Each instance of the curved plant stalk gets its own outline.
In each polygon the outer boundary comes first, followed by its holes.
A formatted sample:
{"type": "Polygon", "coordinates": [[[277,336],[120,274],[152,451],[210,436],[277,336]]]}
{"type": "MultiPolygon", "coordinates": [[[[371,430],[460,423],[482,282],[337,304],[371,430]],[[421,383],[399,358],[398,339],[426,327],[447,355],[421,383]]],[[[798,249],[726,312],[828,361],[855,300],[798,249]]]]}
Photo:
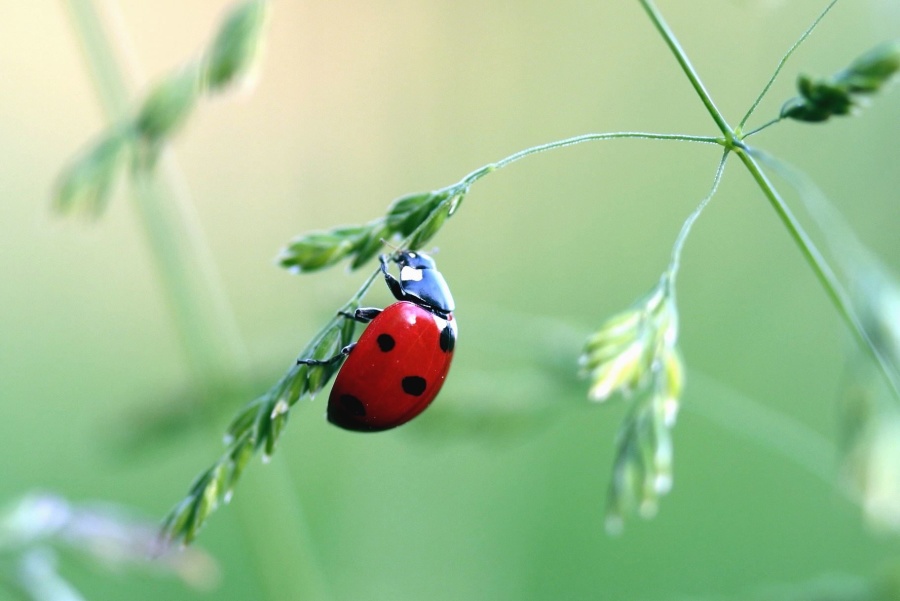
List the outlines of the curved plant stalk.
{"type": "MultiPolygon", "coordinates": [[[[167,296],[194,379],[201,384],[218,381],[226,374],[247,375],[243,347],[208,251],[180,182],[175,181],[175,164],[160,146],[154,153],[162,152],[162,164],[139,164],[138,156],[133,168],[135,203],[165,292],[167,296]],[[161,166],[161,177],[154,173],[161,166]]],[[[252,505],[242,505],[240,512],[243,532],[249,544],[248,552],[257,567],[260,589],[271,599],[322,599],[327,597],[319,569],[314,560],[299,502],[284,466],[267,471],[265,484],[252,500],[252,505]],[[263,533],[280,529],[291,529],[292,536],[263,537],[263,533]],[[281,569],[287,557],[294,563],[294,570],[281,569]]],[[[97,92],[109,120],[114,123],[126,120],[130,111],[129,86],[117,63],[116,55],[92,0],[67,0],[72,22],[83,43],[88,63],[98,85],[97,92]]],[[[216,78],[211,84],[222,85],[228,73],[237,64],[226,47],[218,56],[216,78]]],[[[234,26],[231,20],[224,27],[234,26]]]]}
{"type": "Polygon", "coordinates": [[[716,193],[722,178],[726,164],[730,151],[726,148],[716,170],[711,188],[709,192],[701,201],[684,222],[674,243],[668,269],[670,285],[674,288],[676,278],[680,268],[682,252],[687,239],[696,221],[705,209],[716,193]]]}
{"type": "Polygon", "coordinates": [[[348,257],[354,257],[350,264],[351,270],[360,267],[377,254],[386,240],[392,240],[401,248],[418,249],[437,232],[447,218],[455,212],[473,184],[485,176],[529,156],[552,150],[589,142],[618,139],[634,139],[676,141],[710,144],[722,144],[720,139],[704,136],[642,132],[607,132],[586,134],[547,143],[525,149],[475,170],[456,183],[430,192],[416,193],[396,199],[389,208],[385,216],[359,226],[343,226],[327,231],[312,232],[294,239],[282,252],[279,258],[280,265],[296,273],[313,271],[328,267],[348,257]],[[428,227],[418,227],[427,222],[428,227]]]}

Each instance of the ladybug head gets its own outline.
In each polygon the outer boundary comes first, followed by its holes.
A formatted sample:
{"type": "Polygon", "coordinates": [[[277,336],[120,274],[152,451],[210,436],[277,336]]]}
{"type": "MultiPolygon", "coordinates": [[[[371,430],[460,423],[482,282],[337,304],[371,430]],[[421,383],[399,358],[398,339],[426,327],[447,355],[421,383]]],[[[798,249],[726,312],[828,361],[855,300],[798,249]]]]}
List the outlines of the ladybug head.
{"type": "Polygon", "coordinates": [[[423,253],[412,251],[398,251],[393,259],[401,268],[408,267],[415,269],[436,269],[436,263],[430,256],[423,253]]]}
{"type": "Polygon", "coordinates": [[[395,296],[400,300],[408,300],[417,304],[440,315],[446,315],[454,310],[454,303],[448,287],[443,277],[436,267],[435,261],[429,255],[414,251],[403,250],[396,253],[389,259],[400,267],[400,279],[391,285],[391,277],[387,279],[395,296]]]}

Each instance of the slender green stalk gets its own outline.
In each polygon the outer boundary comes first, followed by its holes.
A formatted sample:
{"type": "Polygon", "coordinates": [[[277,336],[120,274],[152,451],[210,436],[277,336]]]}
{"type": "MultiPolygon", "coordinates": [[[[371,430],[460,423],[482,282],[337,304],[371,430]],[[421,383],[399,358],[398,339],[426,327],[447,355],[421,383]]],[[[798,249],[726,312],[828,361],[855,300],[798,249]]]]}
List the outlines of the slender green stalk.
{"type": "MultiPolygon", "coordinates": [[[[821,253],[761,169],[749,150],[731,129],[724,117],[716,107],[681,46],[651,0],[639,0],[672,52],[715,122],[725,136],[724,144],[727,149],[734,150],[759,186],[793,239],[834,305],[859,342],[872,356],[891,385],[897,397],[900,398],[900,386],[896,381],[888,364],[866,332],[839,280],[821,253]]],[[[807,38],[837,1],[833,0],[788,52],[779,65],[776,74],[796,48],[807,38]]],[[[749,116],[771,85],[771,80],[744,119],[749,116]]]]}
{"type": "MultiPolygon", "coordinates": [[[[133,176],[136,207],[172,311],[176,326],[196,383],[203,385],[226,376],[239,380],[246,372],[243,347],[208,251],[193,217],[185,192],[176,179],[173,159],[164,157],[162,166],[163,180],[136,166],[133,176]]],[[[289,476],[283,465],[260,473],[259,493],[251,496],[246,504],[239,504],[243,532],[249,547],[248,552],[257,568],[260,587],[269,599],[327,599],[320,569],[311,555],[307,528],[289,476]]],[[[110,121],[122,120],[130,110],[129,84],[116,59],[116,55],[92,0],[67,0],[76,33],[80,36],[101,103],[110,121]]]]}
{"type": "MultiPolygon", "coordinates": [[[[835,258],[838,265],[842,265],[845,277],[865,263],[874,261],[869,252],[843,220],[836,213],[821,190],[804,174],[798,171],[788,164],[753,147],[746,149],[753,159],[757,160],[774,172],[793,186],[806,206],[808,212],[818,224],[820,232],[824,233],[826,247],[835,258]],[[842,246],[837,244],[838,239],[842,241],[842,246]],[[812,204],[814,199],[818,201],[817,205],[812,204]]],[[[900,383],[896,370],[890,365],[890,361],[879,348],[863,325],[863,321],[854,308],[847,292],[842,292],[851,309],[858,331],[857,336],[884,373],[897,399],[900,400],[900,383]]]]}
{"type": "Polygon", "coordinates": [[[711,144],[722,144],[721,140],[714,137],[679,134],[669,134],[646,132],[608,132],[586,134],[542,144],[525,149],[508,156],[496,162],[484,166],[474,171],[450,188],[465,188],[486,175],[529,156],[547,151],[575,145],[587,142],[616,139],[634,139],[680,141],[711,144]]]}
{"type": "MultiPolygon", "coordinates": [[[[739,124],[739,128],[743,129],[746,123],[756,109],[771,87],[790,57],[803,42],[805,41],[834,6],[838,0],[832,0],[794,44],[789,49],[781,59],[772,75],[742,119],[739,124]]],[[[754,130],[748,136],[759,131],[780,120],[780,118],[763,126],[754,130]]]]}
{"type": "Polygon", "coordinates": [[[710,191],[703,199],[685,221],[673,246],[670,264],[668,270],[672,284],[673,285],[680,266],[681,254],[687,238],[694,224],[715,194],[718,188],[730,150],[726,149],[718,165],[710,191]]]}
{"type": "Polygon", "coordinates": [[[651,0],[639,0],[656,28],[662,36],[713,119],[729,143],[734,142],[734,132],[714,103],[710,95],[703,85],[697,73],[677,39],[651,0]]]}
{"type": "Polygon", "coordinates": [[[892,389],[896,398],[900,399],[900,388],[886,359],[878,349],[866,331],[849,298],[838,278],[814,243],[810,238],[748,150],[740,148],[736,152],[773,207],[799,248],[841,316],[847,324],[861,346],[868,351],[883,373],[892,389]]]}
{"type": "Polygon", "coordinates": [[[748,132],[742,135],[741,138],[742,140],[750,137],[783,120],[783,117],[779,116],[748,132]]]}
{"type": "Polygon", "coordinates": [[[736,153],[767,198],[817,277],[828,295],[842,316],[858,334],[862,333],[861,328],[855,327],[857,321],[852,307],[835,275],[820,252],[782,198],[763,172],[754,158],[745,150],[739,149],[736,153]]]}

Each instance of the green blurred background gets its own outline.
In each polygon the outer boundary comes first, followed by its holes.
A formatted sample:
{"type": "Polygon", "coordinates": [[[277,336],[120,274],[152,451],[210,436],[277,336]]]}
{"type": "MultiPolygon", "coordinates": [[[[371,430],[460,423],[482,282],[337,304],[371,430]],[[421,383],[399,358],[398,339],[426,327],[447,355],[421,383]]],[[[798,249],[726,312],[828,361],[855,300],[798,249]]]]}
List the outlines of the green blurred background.
{"type": "MultiPolygon", "coordinates": [[[[654,520],[632,519],[621,537],[607,537],[602,526],[606,489],[623,402],[590,406],[574,362],[584,336],[655,284],[682,221],[707,191],[720,153],[715,147],[663,142],[612,141],[560,150],[523,161],[481,181],[437,238],[439,266],[455,291],[461,334],[453,372],[437,403],[420,419],[398,430],[372,436],[342,432],[323,421],[325,395],[298,407],[271,466],[251,465],[232,502],[213,517],[198,542],[221,562],[219,587],[203,593],[141,572],[113,573],[68,560],[61,569],[89,599],[289,599],[262,582],[268,569],[292,577],[300,563],[316,564],[332,599],[735,599],[765,586],[878,574],[900,549],[894,536],[872,532],[841,490],[761,441],[773,438],[802,456],[806,439],[747,431],[748,412],[770,411],[834,441],[837,395],[849,340],[845,327],[764,198],[736,161],[728,167],[720,192],[688,240],[678,291],[688,386],[676,434],[676,485],[654,520]],[[303,514],[310,531],[305,539],[278,523],[253,501],[275,495],[303,514]],[[301,553],[263,562],[247,530],[302,542],[301,553]],[[292,490],[266,490],[267,471],[288,471],[292,490]]],[[[338,270],[298,277],[277,268],[272,258],[292,236],[306,231],[371,220],[400,194],[448,185],[479,166],[535,144],[591,131],[641,130],[716,135],[714,126],[637,2],[305,1],[275,3],[256,89],[204,102],[174,146],[261,386],[273,381],[366,275],[338,270]]],[[[138,412],[165,405],[187,385],[188,369],[126,188],[97,223],[60,218],[49,209],[54,178],[105,123],[63,2],[7,2],[0,23],[0,442],[0,501],[48,489],[77,502],[101,499],[129,505],[153,519],[162,517],[222,448],[208,429],[156,441],[134,425],[138,412]]],[[[786,123],[755,138],[754,143],[799,166],[817,181],[871,248],[897,271],[900,97],[895,90],[858,117],[816,126],[786,123]]],[[[739,120],[785,51],[825,5],[822,1],[691,0],[659,3],[720,107],[733,123],[739,120]]],[[[228,1],[102,2],[109,20],[128,33],[132,72],[143,82],[162,76],[203,49],[228,1]]],[[[762,124],[792,95],[795,73],[830,74],[876,43],[899,35],[900,10],[895,0],[862,0],[840,4],[787,67],[752,123],[762,124]]],[[[389,296],[377,285],[367,301],[383,305],[389,296]]],[[[829,453],[816,465],[836,468],[829,453]]]]}

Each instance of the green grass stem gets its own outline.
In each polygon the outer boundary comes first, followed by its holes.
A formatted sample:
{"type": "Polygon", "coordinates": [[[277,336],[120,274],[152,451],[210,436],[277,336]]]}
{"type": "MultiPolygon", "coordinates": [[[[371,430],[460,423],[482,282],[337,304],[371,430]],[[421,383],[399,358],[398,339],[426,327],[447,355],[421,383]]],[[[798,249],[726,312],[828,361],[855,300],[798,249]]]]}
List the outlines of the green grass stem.
{"type": "Polygon", "coordinates": [[[686,134],[673,134],[646,132],[606,132],[585,134],[546,143],[527,148],[475,170],[458,183],[447,188],[464,189],[486,175],[529,156],[540,153],[588,142],[618,139],[631,139],[681,141],[710,144],[722,144],[721,140],[714,137],[690,135],[686,134]]]}
{"type": "Polygon", "coordinates": [[[670,279],[673,285],[680,266],[682,251],[688,236],[694,224],[714,196],[719,186],[730,151],[726,148],[717,167],[709,193],[701,201],[684,222],[673,247],[668,271],[670,275],[670,279]]]}
{"type": "MultiPolygon", "coordinates": [[[[739,128],[743,129],[749,119],[772,86],[788,60],[801,44],[806,40],[839,0],[832,0],[807,29],[788,50],[780,60],[773,73],[753,103],[739,123],[739,128]]],[[[781,120],[780,117],[757,128],[743,137],[746,137],[761,130],[781,120]]]]}
{"type": "MultiPolygon", "coordinates": [[[[185,188],[178,179],[176,165],[169,154],[161,158],[160,170],[165,177],[159,178],[136,168],[133,173],[135,206],[158,274],[195,380],[199,382],[212,381],[223,374],[238,375],[247,373],[244,347],[209,250],[196,219],[185,188]]],[[[104,30],[100,14],[92,0],[67,0],[67,4],[95,84],[98,98],[108,120],[113,124],[125,120],[133,109],[131,83],[116,59],[117,54],[104,30]]]]}
{"type": "Polygon", "coordinates": [[[900,388],[886,359],[876,346],[866,331],[848,295],[833,270],[763,171],[748,149],[739,149],[736,153],[759,186],[794,240],[840,315],[848,325],[858,342],[873,358],[889,384],[896,398],[900,400],[900,388]]]}
{"type": "Polygon", "coordinates": [[[650,0],[640,0],[640,2],[658,31],[673,54],[709,113],[729,143],[734,141],[734,135],[733,130],[715,104],[689,59],[686,53],[658,10],[650,0]]]}
{"type": "MultiPolygon", "coordinates": [[[[746,146],[742,143],[738,133],[732,130],[706,90],[677,39],[656,8],[651,0],[639,0],[656,28],[663,37],[706,108],[725,137],[725,146],[736,153],[768,200],[840,315],[858,341],[876,361],[881,371],[892,387],[896,397],[900,400],[900,391],[890,368],[864,329],[851,301],[831,267],[760,167],[746,146]]],[[[787,59],[812,32],[837,1],[833,0],[789,50],[779,65],[775,75],[780,71],[787,59]]],[[[774,75],[743,119],[747,120],[771,85],[774,75]]]]}

